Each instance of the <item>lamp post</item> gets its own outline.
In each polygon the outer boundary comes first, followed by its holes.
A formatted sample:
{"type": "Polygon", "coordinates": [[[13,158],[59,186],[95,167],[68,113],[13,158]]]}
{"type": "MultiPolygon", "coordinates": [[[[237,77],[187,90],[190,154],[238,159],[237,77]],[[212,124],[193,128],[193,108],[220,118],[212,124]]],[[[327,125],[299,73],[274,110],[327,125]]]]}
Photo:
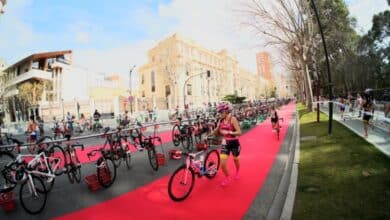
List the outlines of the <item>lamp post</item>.
{"type": "Polygon", "coordinates": [[[183,87],[183,104],[185,109],[186,105],[186,99],[185,88],[188,81],[192,78],[196,76],[200,76],[201,75],[207,73],[207,77],[210,77],[210,73],[211,74],[209,70],[205,71],[207,72],[202,72],[188,77],[185,81],[183,87]]]}
{"type": "Polygon", "coordinates": [[[332,132],[332,128],[333,112],[333,105],[332,101],[333,97],[332,90],[332,84],[330,68],[329,60],[328,55],[327,48],[326,44],[322,27],[321,22],[319,18],[318,12],[316,6],[314,2],[314,0],[310,0],[314,11],[319,28],[321,36],[324,49],[327,67],[328,79],[329,101],[329,117],[328,132],[329,136],[332,132]]]}
{"type": "Polygon", "coordinates": [[[132,105],[133,101],[132,92],[132,79],[131,81],[132,72],[136,66],[135,64],[130,70],[129,75],[129,92],[130,96],[129,96],[130,112],[132,116],[133,110],[132,105]]]}

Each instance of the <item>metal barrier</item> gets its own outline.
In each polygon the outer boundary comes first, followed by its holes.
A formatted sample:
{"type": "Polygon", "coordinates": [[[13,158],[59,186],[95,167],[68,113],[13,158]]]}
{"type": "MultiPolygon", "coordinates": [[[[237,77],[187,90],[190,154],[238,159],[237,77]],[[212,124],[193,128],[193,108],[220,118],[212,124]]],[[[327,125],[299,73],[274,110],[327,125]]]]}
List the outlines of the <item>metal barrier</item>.
{"type": "MultiPolygon", "coordinates": [[[[83,136],[73,137],[69,140],[65,138],[51,141],[47,141],[40,143],[43,144],[47,144],[60,143],[68,141],[74,141],[92,138],[100,137],[105,134],[113,134],[117,132],[117,128],[114,128],[115,130],[110,131],[106,133],[102,133],[87,135],[83,136]]],[[[131,127],[122,129],[120,130],[125,132],[128,131],[135,129],[138,129],[146,127],[153,127],[157,125],[166,125],[174,123],[176,123],[176,121],[166,121],[168,122],[150,123],[145,123],[141,125],[143,126],[139,126],[135,124],[131,125],[131,127]]],[[[21,148],[21,149],[25,149],[29,146],[35,145],[37,143],[24,143],[20,145],[21,148]]],[[[11,144],[9,145],[2,145],[1,144],[0,149],[5,148],[13,148],[18,146],[20,146],[16,144],[11,144]]],[[[189,119],[183,119],[182,122],[188,122],[196,120],[196,118],[193,118],[189,119]]]]}

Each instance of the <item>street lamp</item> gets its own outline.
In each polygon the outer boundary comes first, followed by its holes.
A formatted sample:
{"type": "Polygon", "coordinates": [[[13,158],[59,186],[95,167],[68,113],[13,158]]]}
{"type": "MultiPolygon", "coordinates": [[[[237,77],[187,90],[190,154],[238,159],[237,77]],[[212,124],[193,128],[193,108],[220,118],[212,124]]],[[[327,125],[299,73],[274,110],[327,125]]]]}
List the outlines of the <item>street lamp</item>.
{"type": "Polygon", "coordinates": [[[132,72],[136,66],[137,65],[132,65],[134,66],[130,69],[129,76],[129,91],[130,95],[129,98],[130,106],[130,110],[131,114],[133,113],[132,102],[133,104],[132,89],[132,79],[131,81],[132,72]]]}
{"type": "Polygon", "coordinates": [[[185,88],[188,81],[192,78],[196,76],[199,76],[203,74],[207,73],[207,77],[209,78],[211,74],[211,73],[208,69],[206,72],[202,72],[188,77],[185,81],[183,87],[183,100],[184,110],[186,107],[186,99],[185,88]]]}
{"type": "Polygon", "coordinates": [[[325,40],[321,23],[319,17],[318,13],[314,0],[310,0],[314,11],[319,28],[321,36],[324,49],[327,67],[328,79],[329,101],[329,117],[328,132],[329,136],[332,132],[332,128],[333,112],[333,105],[332,98],[333,100],[332,88],[332,84],[330,68],[329,60],[328,55],[327,48],[325,40]]]}

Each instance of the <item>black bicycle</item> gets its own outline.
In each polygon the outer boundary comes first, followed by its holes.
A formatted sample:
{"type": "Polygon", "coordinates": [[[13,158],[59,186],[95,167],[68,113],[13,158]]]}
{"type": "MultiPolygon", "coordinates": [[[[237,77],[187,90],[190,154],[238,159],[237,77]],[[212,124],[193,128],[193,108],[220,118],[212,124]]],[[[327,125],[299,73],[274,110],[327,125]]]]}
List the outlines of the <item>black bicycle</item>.
{"type": "Polygon", "coordinates": [[[153,170],[157,171],[159,167],[157,155],[155,147],[155,141],[158,141],[161,146],[162,143],[161,138],[155,134],[153,135],[155,136],[145,136],[142,131],[143,128],[141,123],[137,123],[137,127],[129,131],[130,137],[130,139],[137,149],[145,149],[147,150],[148,158],[150,164],[153,170]]]}
{"type": "Polygon", "coordinates": [[[193,150],[193,145],[194,145],[193,141],[192,132],[192,128],[190,125],[184,124],[182,122],[182,118],[178,116],[176,124],[173,126],[172,131],[172,139],[175,146],[179,146],[180,144],[181,143],[184,150],[191,151],[193,150]]]}
{"type": "Polygon", "coordinates": [[[114,134],[110,134],[106,133],[110,130],[108,127],[105,130],[106,141],[103,147],[104,149],[108,144],[111,154],[111,159],[113,160],[116,167],[119,167],[123,160],[125,163],[127,168],[130,169],[131,165],[131,153],[127,139],[128,135],[124,135],[122,132],[122,128],[123,127],[119,126],[114,134]]]}

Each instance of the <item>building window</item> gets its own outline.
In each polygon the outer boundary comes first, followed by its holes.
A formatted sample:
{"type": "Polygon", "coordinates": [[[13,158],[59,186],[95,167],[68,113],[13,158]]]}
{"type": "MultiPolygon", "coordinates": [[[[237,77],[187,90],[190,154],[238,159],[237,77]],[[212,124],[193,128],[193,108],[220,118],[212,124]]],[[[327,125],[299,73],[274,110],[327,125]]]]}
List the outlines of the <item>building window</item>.
{"type": "Polygon", "coordinates": [[[191,84],[187,84],[187,95],[192,95],[192,85],[191,84]]]}
{"type": "Polygon", "coordinates": [[[141,77],[141,84],[144,84],[144,74],[142,74],[141,77]]]}
{"type": "Polygon", "coordinates": [[[155,73],[153,70],[151,73],[151,87],[152,85],[151,91],[154,92],[155,92],[155,73]]]}
{"type": "Polygon", "coordinates": [[[142,97],[145,97],[145,91],[142,91],[142,97]]]}
{"type": "Polygon", "coordinates": [[[170,95],[171,94],[170,87],[171,86],[167,85],[165,87],[165,95],[166,97],[170,95]]]}

